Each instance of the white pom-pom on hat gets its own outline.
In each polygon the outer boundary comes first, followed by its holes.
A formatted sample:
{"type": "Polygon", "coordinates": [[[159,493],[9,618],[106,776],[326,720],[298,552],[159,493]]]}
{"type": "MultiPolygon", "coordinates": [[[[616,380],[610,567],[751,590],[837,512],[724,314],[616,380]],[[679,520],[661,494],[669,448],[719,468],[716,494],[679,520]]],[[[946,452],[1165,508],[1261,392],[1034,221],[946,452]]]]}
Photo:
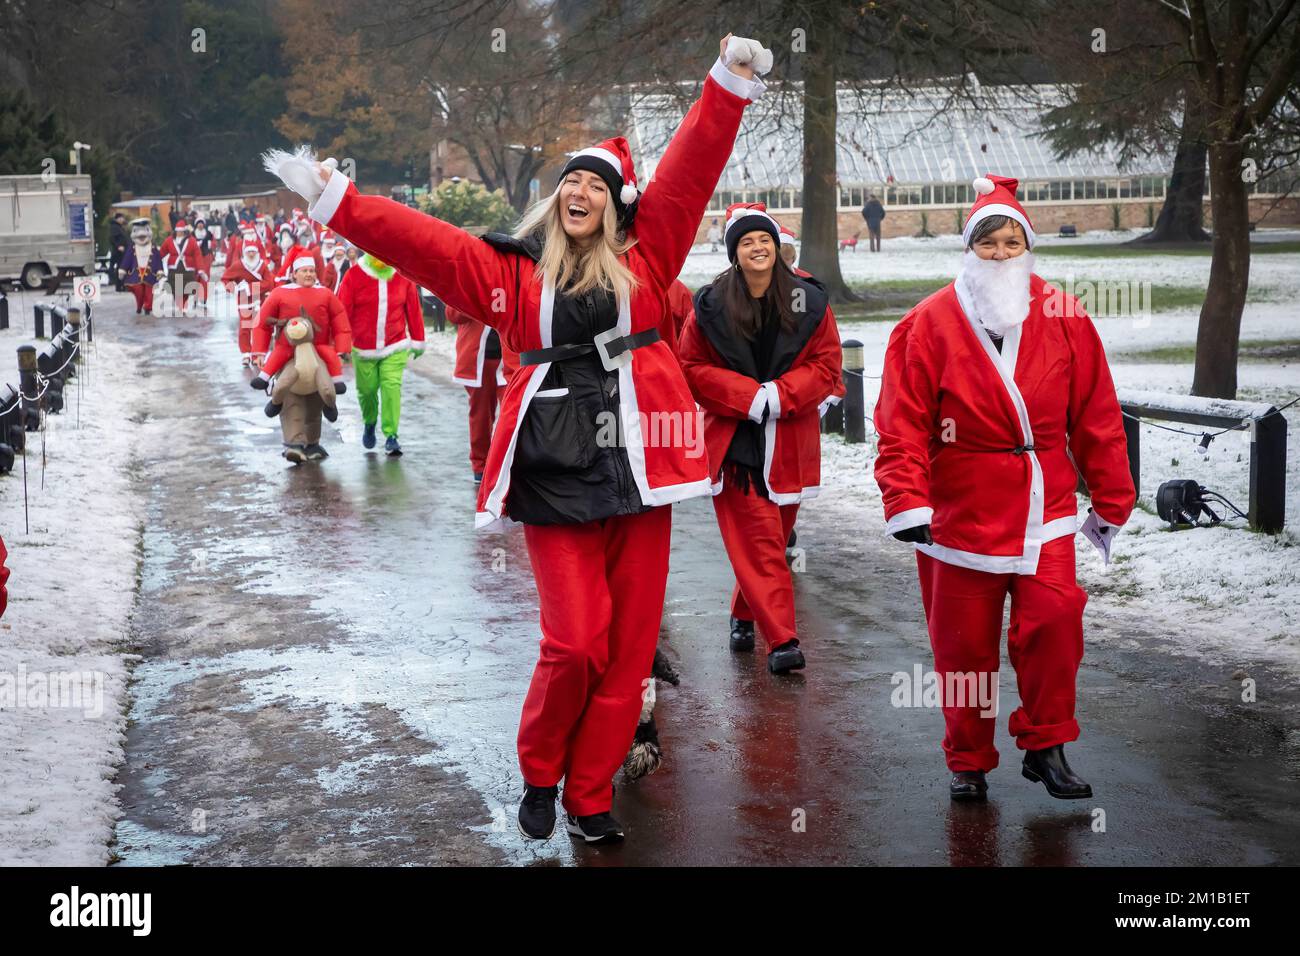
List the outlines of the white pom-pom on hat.
{"type": "Polygon", "coordinates": [[[626,184],[621,187],[619,197],[624,206],[629,205],[636,200],[639,194],[636,185],[626,184]]]}
{"type": "Polygon", "coordinates": [[[974,179],[972,185],[976,192],[981,195],[989,195],[994,191],[995,185],[988,177],[979,177],[974,179]]]}

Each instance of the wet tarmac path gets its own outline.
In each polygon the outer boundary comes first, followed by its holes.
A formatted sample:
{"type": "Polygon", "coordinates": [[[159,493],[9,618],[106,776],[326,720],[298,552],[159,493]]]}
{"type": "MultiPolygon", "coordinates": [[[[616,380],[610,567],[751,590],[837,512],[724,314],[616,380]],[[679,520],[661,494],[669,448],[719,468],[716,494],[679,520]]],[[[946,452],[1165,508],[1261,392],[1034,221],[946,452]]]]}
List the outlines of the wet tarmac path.
{"type": "Polygon", "coordinates": [[[891,674],[930,666],[913,564],[907,551],[835,521],[835,512],[814,501],[801,511],[798,527],[807,567],[796,578],[799,624],[810,668],[789,680],[769,677],[760,655],[732,655],[726,648],[726,604],[732,580],[708,501],[677,506],[662,642],[683,677],[680,688],[660,687],[657,715],[667,761],[656,775],[619,788],[615,809],[630,837],[621,848],[577,848],[561,833],[547,843],[524,842],[513,824],[520,789],[513,736],[537,645],[536,598],[520,531],[475,533],[463,393],[433,356],[411,364],[403,393],[402,459],[362,451],[355,397],[344,395],[339,424],[324,428],[327,462],[294,467],[279,457],[279,431],[238,367],[233,318],[136,318],[124,299],[109,292],[98,318],[102,334],[149,347],[141,486],[149,501],[135,627],[137,650],[116,852],[122,864],[667,864],[1180,865],[1300,863],[1300,692],[1280,675],[1255,668],[1261,702],[1243,706],[1239,681],[1217,668],[1155,650],[1158,635],[1134,634],[1127,650],[1089,648],[1080,679],[1082,739],[1068,748],[1074,765],[1095,787],[1093,801],[1056,801],[1021,776],[1005,717],[1018,704],[1011,669],[1004,663],[998,743],[1004,764],[992,774],[987,805],[954,805],[947,799],[939,711],[891,706],[891,674]]]}

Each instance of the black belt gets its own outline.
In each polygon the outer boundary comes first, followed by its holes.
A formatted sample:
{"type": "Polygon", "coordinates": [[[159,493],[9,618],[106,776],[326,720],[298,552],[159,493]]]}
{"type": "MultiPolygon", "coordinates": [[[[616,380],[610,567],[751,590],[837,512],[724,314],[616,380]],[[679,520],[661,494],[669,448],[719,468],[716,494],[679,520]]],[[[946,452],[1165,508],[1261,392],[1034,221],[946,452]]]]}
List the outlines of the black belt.
{"type": "MultiPolygon", "coordinates": [[[[519,353],[519,363],[521,367],[542,364],[547,362],[560,361],[599,351],[594,343],[570,343],[519,353]]],[[[659,330],[653,327],[641,332],[617,337],[609,340],[605,346],[605,352],[611,360],[626,352],[649,345],[660,340],[659,330]]]]}

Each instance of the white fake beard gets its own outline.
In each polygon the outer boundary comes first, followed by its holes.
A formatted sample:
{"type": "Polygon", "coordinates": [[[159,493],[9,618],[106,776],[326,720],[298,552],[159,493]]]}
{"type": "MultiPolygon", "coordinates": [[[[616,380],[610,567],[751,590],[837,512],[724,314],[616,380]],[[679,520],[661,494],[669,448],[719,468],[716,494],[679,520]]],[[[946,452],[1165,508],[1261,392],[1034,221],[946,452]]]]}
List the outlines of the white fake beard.
{"type": "Polygon", "coordinates": [[[1030,301],[1030,279],[1034,265],[1034,256],[1029,250],[1017,257],[1002,260],[982,259],[971,249],[964,253],[962,267],[958,278],[969,298],[978,322],[993,335],[1002,336],[1023,323],[1028,316],[1030,301]]]}
{"type": "Polygon", "coordinates": [[[260,256],[255,258],[243,257],[242,262],[245,268],[251,272],[257,269],[261,263],[261,259],[260,256]]]}

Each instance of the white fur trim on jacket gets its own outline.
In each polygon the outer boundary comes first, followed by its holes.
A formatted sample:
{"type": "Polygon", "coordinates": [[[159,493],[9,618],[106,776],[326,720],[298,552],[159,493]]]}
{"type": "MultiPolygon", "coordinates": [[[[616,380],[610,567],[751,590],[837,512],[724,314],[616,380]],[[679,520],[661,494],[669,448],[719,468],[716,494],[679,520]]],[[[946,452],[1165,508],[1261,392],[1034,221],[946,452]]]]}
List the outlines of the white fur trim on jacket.
{"type": "Polygon", "coordinates": [[[758,77],[748,80],[732,72],[718,59],[710,70],[709,75],[716,82],[726,90],[739,98],[751,101],[758,99],[766,91],[766,84],[758,77]]]}
{"type": "Polygon", "coordinates": [[[345,194],[350,181],[346,175],[336,169],[331,172],[330,178],[319,198],[309,206],[308,213],[311,218],[323,225],[327,225],[337,210],[345,194]]]}
{"type": "Polygon", "coordinates": [[[888,519],[885,530],[886,535],[892,535],[897,532],[911,528],[932,523],[933,511],[932,507],[918,507],[901,512],[888,519]]]}

